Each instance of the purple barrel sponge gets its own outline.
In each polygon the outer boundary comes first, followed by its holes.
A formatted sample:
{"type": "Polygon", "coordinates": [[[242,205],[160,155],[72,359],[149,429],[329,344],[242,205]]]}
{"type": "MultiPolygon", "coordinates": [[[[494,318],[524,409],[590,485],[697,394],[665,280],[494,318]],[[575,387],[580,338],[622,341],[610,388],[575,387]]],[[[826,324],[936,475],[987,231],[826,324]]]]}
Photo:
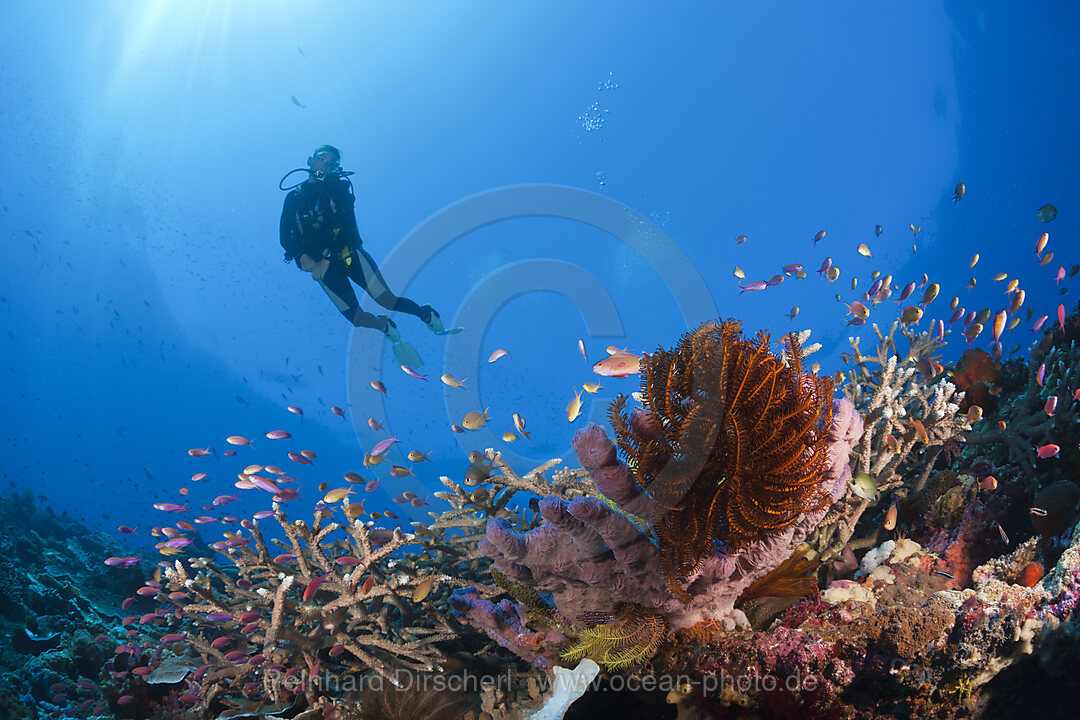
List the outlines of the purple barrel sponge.
{"type": "Polygon", "coordinates": [[[458,618],[483,631],[500,645],[540,667],[547,667],[552,664],[542,653],[545,649],[553,650],[566,641],[565,635],[555,632],[533,632],[525,626],[525,607],[505,599],[496,604],[482,597],[475,588],[456,589],[449,598],[449,605],[458,618]]]}
{"type": "MultiPolygon", "coordinates": [[[[568,502],[552,495],[539,502],[545,524],[524,533],[514,530],[504,518],[493,518],[487,524],[487,535],[479,547],[509,579],[552,595],[557,611],[570,622],[589,612],[613,612],[620,603],[635,603],[658,612],[673,630],[688,627],[705,620],[715,620],[730,628],[747,624],[745,616],[733,606],[748,585],[782,564],[815,526],[851,480],[847,457],[863,431],[863,419],[847,399],[836,400],[828,440],[827,468],[819,484],[830,500],[822,508],[803,514],[793,524],[758,538],[741,549],[710,554],[681,579],[690,603],[677,599],[665,582],[660,549],[646,526],[658,517],[659,507],[634,483],[630,469],[619,460],[614,444],[601,427],[592,424],[577,433],[572,444],[584,468],[588,470],[599,490],[619,511],[598,497],[580,497],[568,502]]],[[[630,419],[645,428],[650,421],[647,412],[638,411],[630,419]]]]}

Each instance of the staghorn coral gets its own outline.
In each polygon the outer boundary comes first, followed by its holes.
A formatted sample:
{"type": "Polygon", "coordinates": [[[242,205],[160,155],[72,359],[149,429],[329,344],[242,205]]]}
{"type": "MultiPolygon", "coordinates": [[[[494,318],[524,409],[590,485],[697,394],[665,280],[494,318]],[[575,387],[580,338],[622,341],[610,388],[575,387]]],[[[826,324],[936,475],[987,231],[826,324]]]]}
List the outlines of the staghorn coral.
{"type": "Polygon", "coordinates": [[[642,392],[646,409],[629,418],[624,412],[626,396],[619,396],[609,410],[619,449],[630,459],[635,481],[664,510],[652,524],[660,542],[666,578],[674,593],[685,602],[691,598],[679,585],[677,577],[688,573],[718,545],[730,550],[747,547],[752,541],[793,524],[803,513],[821,508],[828,501],[820,482],[825,470],[826,434],[830,423],[832,386],[829,379],[802,373],[798,341],[789,334],[789,364],[771,354],[768,333],[761,332],[754,341],[742,340],[740,322],[731,319],[721,324],[707,323],[683,336],[674,350],[660,349],[642,359],[642,392]]]}
{"type": "Polygon", "coordinates": [[[416,532],[432,546],[464,560],[474,562],[484,555],[476,549],[484,535],[489,517],[503,517],[515,527],[527,529],[536,526],[541,520],[536,512],[530,519],[525,512],[508,505],[518,492],[528,492],[540,496],[553,495],[568,499],[596,492],[585,471],[565,468],[553,472],[551,481],[547,480],[544,474],[562,462],[561,458],[554,458],[519,477],[504,461],[498,452],[488,449],[484,455],[494,469],[501,471],[488,476],[484,484],[491,487],[479,487],[469,490],[446,476],[439,478],[448,491],[435,492],[435,496],[451,505],[451,509],[440,513],[428,513],[434,519],[431,524],[413,523],[416,532]]]}
{"type": "Polygon", "coordinates": [[[337,708],[340,698],[333,689],[348,673],[376,673],[395,685],[398,670],[423,673],[439,670],[444,656],[439,644],[460,639],[461,629],[439,608],[450,587],[478,586],[487,597],[500,591],[445,571],[457,560],[437,554],[422,557],[398,553],[404,546],[419,544],[419,537],[376,527],[357,519],[344,525],[329,521],[332,508],[318,506],[311,525],[299,520],[290,522],[275,502],[273,516],[286,539],[266,538],[257,522],[244,520],[249,537],[234,534],[211,546],[227,557],[228,564],[204,556],[175,561],[165,569],[163,581],[147,584],[164,609],[156,614],[176,627],[160,641],[195,654],[202,664],[187,703],[200,711],[232,702],[235,687],[246,696],[257,693],[278,708],[302,696],[310,707],[337,708]],[[430,592],[432,600],[419,605],[430,592]]]}
{"type": "MultiPolygon", "coordinates": [[[[943,343],[929,331],[917,333],[896,321],[886,336],[875,323],[873,328],[878,340],[875,356],[863,356],[857,336],[851,339],[853,369],[847,371],[843,392],[865,419],[865,430],[851,458],[855,471],[869,474],[875,479],[879,493],[895,492],[903,486],[905,493],[918,493],[923,489],[941,453],[956,451],[970,425],[967,416],[958,413],[960,397],[954,385],[934,367],[935,352],[943,343]],[[909,350],[901,356],[897,349],[895,336],[898,328],[909,342],[909,350]],[[918,372],[931,372],[932,376],[920,381],[918,372]]],[[[838,557],[851,539],[860,518],[870,504],[869,500],[856,495],[849,489],[840,502],[834,505],[810,540],[824,562],[838,557]]]]}

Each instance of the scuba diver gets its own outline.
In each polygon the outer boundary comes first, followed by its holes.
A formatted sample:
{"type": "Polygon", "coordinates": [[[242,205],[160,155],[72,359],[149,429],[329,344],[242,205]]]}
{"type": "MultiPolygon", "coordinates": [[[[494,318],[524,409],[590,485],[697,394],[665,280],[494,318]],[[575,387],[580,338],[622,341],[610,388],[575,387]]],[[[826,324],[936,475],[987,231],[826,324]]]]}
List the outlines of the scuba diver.
{"type": "Polygon", "coordinates": [[[374,328],[385,334],[390,341],[397,363],[418,368],[422,362],[416,350],[402,339],[395,322],[387,315],[376,315],[361,309],[349,280],[363,289],[383,308],[415,315],[435,334],[459,333],[463,328],[444,329],[439,313],[430,305],[421,306],[410,299],[396,296],[389,288],[371,255],[363,249],[354,213],[355,198],[348,172],[340,169],[340,150],[330,145],[320,145],[307,160],[309,178],[289,188],[281,187],[287,176],[305,169],[291,170],[279,184],[279,189],[289,191],[285,198],[280,223],[280,243],[285,252],[284,262],[295,260],[300,269],[311,274],[345,317],[356,327],[374,328]]]}

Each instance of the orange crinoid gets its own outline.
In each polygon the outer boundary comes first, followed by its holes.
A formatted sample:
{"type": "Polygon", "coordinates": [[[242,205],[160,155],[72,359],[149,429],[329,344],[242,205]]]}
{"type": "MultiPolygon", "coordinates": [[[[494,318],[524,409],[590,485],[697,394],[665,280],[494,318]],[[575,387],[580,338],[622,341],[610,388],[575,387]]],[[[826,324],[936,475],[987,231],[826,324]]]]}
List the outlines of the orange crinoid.
{"type": "Polygon", "coordinates": [[[828,496],[819,486],[826,468],[826,437],[831,423],[833,387],[830,379],[802,372],[801,349],[793,335],[788,335],[786,362],[771,353],[768,333],[760,332],[755,340],[742,339],[740,322],[731,320],[718,324],[712,321],[683,336],[673,350],[660,349],[642,359],[642,395],[647,412],[624,413],[626,396],[617,397],[609,412],[618,443],[638,483],[664,510],[655,523],[668,583],[680,598],[689,600],[679,581],[711,552],[742,548],[762,536],[794,523],[803,512],[822,507],[828,496]]]}

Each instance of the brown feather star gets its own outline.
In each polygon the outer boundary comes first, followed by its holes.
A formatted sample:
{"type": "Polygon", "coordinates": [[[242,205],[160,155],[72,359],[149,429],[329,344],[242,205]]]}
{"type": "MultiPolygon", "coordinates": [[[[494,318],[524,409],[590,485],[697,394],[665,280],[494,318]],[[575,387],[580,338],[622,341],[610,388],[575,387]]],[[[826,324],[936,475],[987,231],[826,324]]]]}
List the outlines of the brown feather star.
{"type": "Polygon", "coordinates": [[[802,372],[800,344],[789,334],[787,364],[770,352],[769,335],[763,331],[753,340],[743,340],[739,321],[731,320],[718,324],[712,321],[683,336],[673,350],[660,349],[642,359],[642,391],[647,411],[628,416],[623,412],[627,397],[619,395],[609,410],[619,449],[624,453],[639,485],[665,510],[654,528],[660,544],[668,583],[682,600],[690,601],[679,580],[715,549],[735,550],[766,534],[791,525],[802,513],[822,507],[828,496],[818,487],[826,467],[826,437],[831,421],[833,388],[831,380],[802,372]]]}

